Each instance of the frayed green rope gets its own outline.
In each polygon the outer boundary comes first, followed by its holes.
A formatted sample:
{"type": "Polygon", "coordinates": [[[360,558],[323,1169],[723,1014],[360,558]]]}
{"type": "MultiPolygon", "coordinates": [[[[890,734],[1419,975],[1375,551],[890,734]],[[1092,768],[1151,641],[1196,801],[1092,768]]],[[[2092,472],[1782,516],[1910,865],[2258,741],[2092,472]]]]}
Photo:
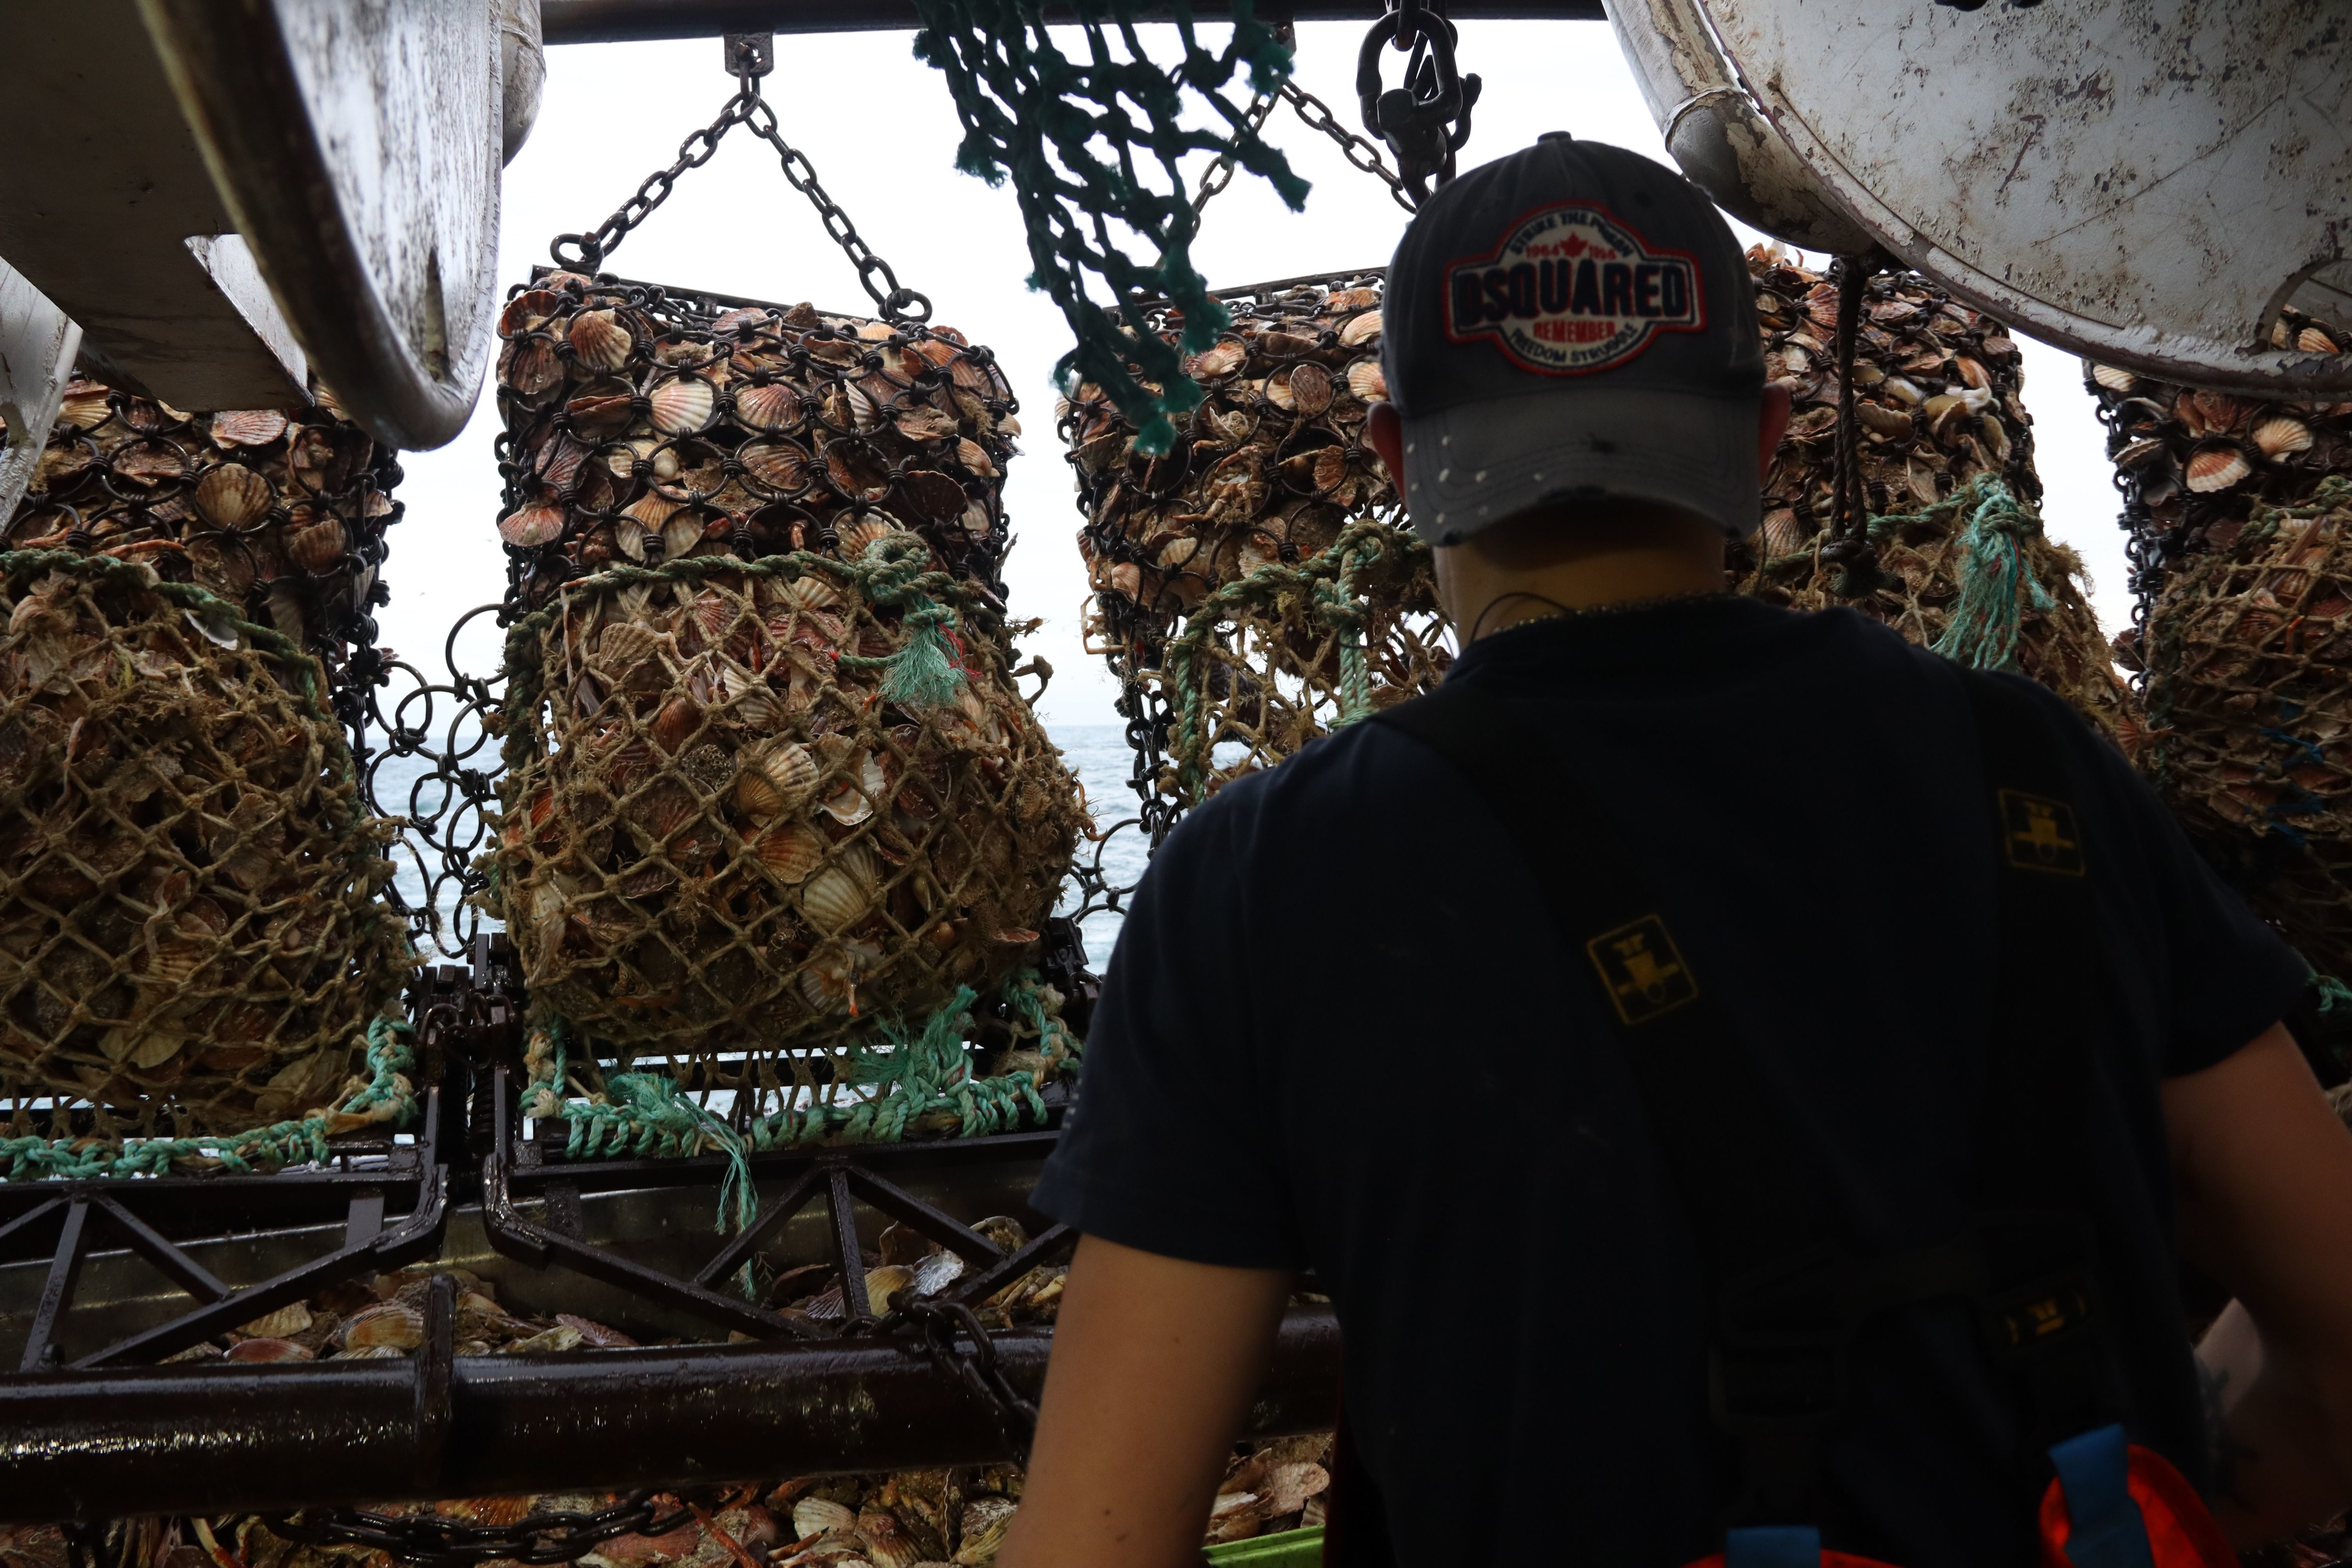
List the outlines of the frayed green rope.
{"type": "Polygon", "coordinates": [[[360,1117],[363,1124],[386,1123],[398,1130],[413,1121],[418,1101],[408,1073],[415,1068],[414,1026],[400,1020],[379,1016],[366,1030],[367,1081],[348,1083],[349,1098],[330,1110],[241,1133],[180,1138],[133,1138],[115,1142],[95,1139],[46,1140],[34,1135],[0,1140],[0,1160],[7,1163],[6,1180],[100,1179],[164,1174],[180,1162],[209,1160],[237,1174],[301,1163],[323,1164],[332,1156],[329,1142],[337,1118],[360,1117]]]}
{"type": "Polygon", "coordinates": [[[2035,512],[2020,503],[2000,477],[1980,472],[1948,497],[1916,512],[1872,517],[1869,531],[1874,538],[1906,525],[1948,521],[1966,512],[1961,542],[1966,555],[1958,572],[1959,591],[1944,632],[1932,646],[1932,651],[1974,668],[1994,670],[2013,668],[2024,607],[2047,613],[2056,603],[2031,573],[2025,562],[2024,541],[2042,536],[2042,523],[2035,512]]]}
{"type": "Polygon", "coordinates": [[[1198,224],[1180,161],[1189,153],[1225,154],[1272,184],[1293,211],[1302,208],[1309,186],[1250,122],[1248,107],[1220,91],[1244,67],[1255,94],[1273,94],[1291,74],[1291,52],[1255,16],[1250,0],[1235,0],[1227,46],[1215,53],[1200,46],[1186,0],[1172,8],[1182,57],[1172,71],[1151,60],[1136,32],[1132,0],[1081,0],[1076,11],[1087,55],[1076,60],[1062,53],[1046,29],[1037,0],[919,0],[915,56],[945,76],[964,131],[956,167],[995,186],[1011,175],[1034,267],[1028,282],[1055,300],[1072,329],[1076,345],[1054,366],[1055,382],[1066,394],[1087,380],[1102,386],[1137,431],[1136,450],[1148,457],[1168,453],[1178,437],[1172,417],[1199,405],[1203,392],[1183,369],[1182,356],[1207,350],[1232,321],[1189,258],[1198,224]],[[1182,312],[1180,342],[1171,347],[1129,311],[1118,318],[1087,295],[1088,275],[1106,282],[1115,302],[1163,298],[1182,312]],[[1117,223],[1157,249],[1150,264],[1131,259],[1112,237],[1117,223]],[[1223,123],[1195,129],[1181,124],[1187,88],[1223,123]],[[1164,191],[1143,178],[1141,153],[1157,163],[1164,191]]]}

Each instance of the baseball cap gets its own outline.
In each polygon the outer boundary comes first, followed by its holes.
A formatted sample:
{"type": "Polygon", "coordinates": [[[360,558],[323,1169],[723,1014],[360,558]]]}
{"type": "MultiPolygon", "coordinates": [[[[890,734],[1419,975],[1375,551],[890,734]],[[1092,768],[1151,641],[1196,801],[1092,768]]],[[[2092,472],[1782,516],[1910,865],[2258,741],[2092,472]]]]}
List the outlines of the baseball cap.
{"type": "Polygon", "coordinates": [[[1409,519],[1428,543],[1450,545],[1540,503],[1604,498],[1666,504],[1715,521],[1738,536],[1754,531],[1761,513],[1755,453],[1765,371],[1749,276],[1738,243],[1707,198],[1685,179],[1633,152],[1556,132],[1441,186],[1408,225],[1387,274],[1382,371],[1402,422],[1409,519]]]}

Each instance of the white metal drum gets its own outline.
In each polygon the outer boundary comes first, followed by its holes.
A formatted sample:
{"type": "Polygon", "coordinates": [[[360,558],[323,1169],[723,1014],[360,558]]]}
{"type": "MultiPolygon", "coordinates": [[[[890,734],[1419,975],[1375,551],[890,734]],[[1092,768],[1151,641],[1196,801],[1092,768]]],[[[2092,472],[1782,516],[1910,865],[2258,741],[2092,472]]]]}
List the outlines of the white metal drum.
{"type": "Polygon", "coordinates": [[[2094,0],[1962,12],[1916,0],[1691,0],[1748,97],[1823,190],[1900,258],[2034,335],[2106,362],[2172,380],[2278,396],[2352,392],[2352,357],[2272,349],[2269,331],[2285,303],[2343,321],[2352,298],[2352,34],[2341,0],[2094,0]]]}

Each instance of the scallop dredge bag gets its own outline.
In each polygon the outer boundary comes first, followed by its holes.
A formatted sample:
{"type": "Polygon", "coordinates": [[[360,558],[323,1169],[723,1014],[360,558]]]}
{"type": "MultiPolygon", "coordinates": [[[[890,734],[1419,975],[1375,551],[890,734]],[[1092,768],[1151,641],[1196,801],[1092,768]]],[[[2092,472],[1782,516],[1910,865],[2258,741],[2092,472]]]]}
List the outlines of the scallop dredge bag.
{"type": "Polygon", "coordinates": [[[1733,547],[1728,564],[1733,587],[1776,604],[1811,611],[1844,604],[1924,646],[1978,668],[2012,669],[2047,685],[2111,735],[2127,739],[2134,721],[2108,649],[2080,585],[2084,568],[2074,552],[2048,538],[2035,510],[2042,489],[2032,460],[2032,424],[2021,399],[2022,356],[2000,323],[1959,303],[1916,272],[1874,276],[1865,287],[1854,364],[1859,463],[1878,584],[1852,582],[1831,556],[1839,388],[1834,358],[1839,286],[1761,246],[1748,252],[1769,377],[1792,394],[1792,420],[1765,478],[1762,528],[1733,547]]]}
{"type": "MultiPolygon", "coordinates": [[[[45,1173],[62,1139],[232,1135],[315,1111],[362,1066],[362,1038],[396,998],[411,964],[401,925],[376,894],[391,875],[387,826],[363,811],[343,734],[323,706],[318,662],[276,631],[242,620],[232,605],[191,584],[163,582],[147,563],[53,549],[0,553],[0,1097],[10,1108],[1,1152],[22,1174],[45,1173]]],[[[397,1115],[404,1096],[369,1095],[362,1114],[323,1113],[288,1147],[266,1139],[242,1157],[267,1163],[318,1144],[311,1136],[397,1115]]]]}
{"type": "MultiPolygon", "coordinates": [[[[1380,362],[1381,275],[1370,272],[1217,292],[1234,320],[1220,340],[1185,363],[1205,393],[1163,458],[1136,453],[1136,431],[1098,387],[1082,384],[1059,408],[1087,521],[1077,537],[1094,593],[1087,633],[1122,684],[1121,709],[1144,742],[1135,782],[1156,842],[1186,809],[1231,778],[1274,764],[1333,728],[1433,687],[1452,660],[1425,548],[1401,525],[1399,498],[1363,437],[1368,405],[1387,396],[1380,362]]],[[[1149,328],[1172,345],[1182,334],[1181,310],[1148,306],[1149,328]]]]}

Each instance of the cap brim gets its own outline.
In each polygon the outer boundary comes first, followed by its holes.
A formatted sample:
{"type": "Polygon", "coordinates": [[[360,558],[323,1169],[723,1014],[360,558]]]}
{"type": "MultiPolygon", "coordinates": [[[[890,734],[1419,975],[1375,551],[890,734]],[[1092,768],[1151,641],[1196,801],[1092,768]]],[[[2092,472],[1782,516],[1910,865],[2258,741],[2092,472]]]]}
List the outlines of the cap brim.
{"type": "Polygon", "coordinates": [[[1614,499],[1669,505],[1717,521],[1728,532],[1744,538],[1759,525],[1761,508],[1756,458],[1761,398],[1639,389],[1549,389],[1479,402],[1403,421],[1408,512],[1414,530],[1431,544],[1454,544],[1530,508],[1562,500],[1614,499]]]}

